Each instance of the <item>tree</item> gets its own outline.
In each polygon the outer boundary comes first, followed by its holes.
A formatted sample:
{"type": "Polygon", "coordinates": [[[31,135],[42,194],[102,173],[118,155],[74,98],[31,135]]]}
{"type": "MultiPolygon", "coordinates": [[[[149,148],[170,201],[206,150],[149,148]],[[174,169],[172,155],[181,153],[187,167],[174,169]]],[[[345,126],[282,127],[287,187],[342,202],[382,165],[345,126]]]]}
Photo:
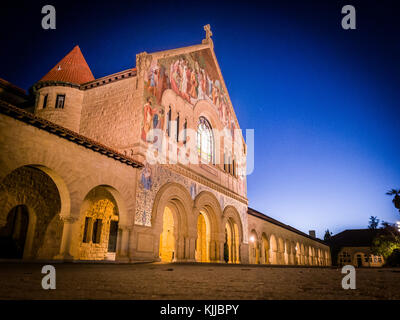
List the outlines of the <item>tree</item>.
{"type": "Polygon", "coordinates": [[[374,230],[376,230],[377,229],[379,225],[379,221],[381,221],[375,216],[371,216],[369,220],[369,223],[368,228],[374,230]]]}
{"type": "Polygon", "coordinates": [[[324,241],[327,241],[331,239],[332,234],[329,230],[328,228],[325,232],[324,239],[324,241]]]}
{"type": "Polygon", "coordinates": [[[392,189],[386,193],[387,195],[394,196],[392,200],[393,203],[396,209],[398,209],[400,213],[400,189],[396,190],[397,189],[392,189]]]}
{"type": "Polygon", "coordinates": [[[392,258],[392,260],[397,260],[398,252],[397,250],[400,250],[400,233],[394,225],[386,222],[382,222],[383,227],[377,231],[378,233],[376,237],[374,238],[372,246],[372,252],[376,255],[382,255],[386,262],[390,262],[392,258]],[[391,257],[388,261],[386,260],[391,257]],[[395,255],[392,257],[393,253],[395,255]]]}

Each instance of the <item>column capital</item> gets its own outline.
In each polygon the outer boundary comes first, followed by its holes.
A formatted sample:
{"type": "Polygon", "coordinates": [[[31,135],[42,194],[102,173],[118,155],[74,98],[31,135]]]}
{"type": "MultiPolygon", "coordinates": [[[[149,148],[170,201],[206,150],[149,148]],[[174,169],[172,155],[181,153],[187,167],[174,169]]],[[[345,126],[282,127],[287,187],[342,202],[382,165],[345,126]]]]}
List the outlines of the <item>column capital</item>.
{"type": "Polygon", "coordinates": [[[133,227],[132,226],[124,225],[120,225],[119,228],[120,229],[124,231],[131,231],[133,227]]]}
{"type": "Polygon", "coordinates": [[[73,223],[78,220],[78,218],[73,216],[64,216],[60,215],[60,219],[65,223],[73,223]]]}

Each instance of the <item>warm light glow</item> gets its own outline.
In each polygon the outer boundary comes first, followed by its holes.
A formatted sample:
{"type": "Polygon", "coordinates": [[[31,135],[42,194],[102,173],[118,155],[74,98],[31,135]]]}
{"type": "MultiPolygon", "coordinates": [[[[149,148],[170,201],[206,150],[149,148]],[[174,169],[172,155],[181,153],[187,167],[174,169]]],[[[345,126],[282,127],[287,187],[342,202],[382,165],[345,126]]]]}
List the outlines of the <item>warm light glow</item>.
{"type": "Polygon", "coordinates": [[[255,241],[255,237],[253,236],[251,236],[250,239],[251,242],[254,242],[255,241]]]}
{"type": "Polygon", "coordinates": [[[161,261],[172,262],[175,258],[175,248],[174,225],[174,220],[172,211],[169,207],[165,207],[164,211],[163,220],[163,230],[160,236],[159,254],[161,261]]]}

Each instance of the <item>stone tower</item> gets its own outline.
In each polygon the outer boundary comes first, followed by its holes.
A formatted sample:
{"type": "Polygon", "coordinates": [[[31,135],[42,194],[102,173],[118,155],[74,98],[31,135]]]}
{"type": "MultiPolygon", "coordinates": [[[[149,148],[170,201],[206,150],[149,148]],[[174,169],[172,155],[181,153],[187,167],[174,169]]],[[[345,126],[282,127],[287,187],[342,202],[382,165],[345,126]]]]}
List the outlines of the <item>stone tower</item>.
{"type": "Polygon", "coordinates": [[[78,45],[76,46],[40,80],[33,86],[33,90],[36,96],[35,109],[34,113],[39,116],[67,128],[79,133],[79,129],[84,91],[81,89],[81,85],[95,79],[78,45]]]}

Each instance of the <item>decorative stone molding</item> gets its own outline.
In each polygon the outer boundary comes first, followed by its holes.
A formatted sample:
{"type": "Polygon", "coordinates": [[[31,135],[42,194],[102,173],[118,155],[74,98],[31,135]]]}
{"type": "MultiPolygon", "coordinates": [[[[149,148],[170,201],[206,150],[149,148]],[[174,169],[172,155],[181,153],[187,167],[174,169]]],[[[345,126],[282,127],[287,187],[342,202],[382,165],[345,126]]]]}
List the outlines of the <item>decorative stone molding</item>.
{"type": "Polygon", "coordinates": [[[78,219],[78,217],[70,216],[61,216],[60,214],[60,220],[61,220],[65,223],[71,223],[69,224],[75,223],[78,219]]]}

